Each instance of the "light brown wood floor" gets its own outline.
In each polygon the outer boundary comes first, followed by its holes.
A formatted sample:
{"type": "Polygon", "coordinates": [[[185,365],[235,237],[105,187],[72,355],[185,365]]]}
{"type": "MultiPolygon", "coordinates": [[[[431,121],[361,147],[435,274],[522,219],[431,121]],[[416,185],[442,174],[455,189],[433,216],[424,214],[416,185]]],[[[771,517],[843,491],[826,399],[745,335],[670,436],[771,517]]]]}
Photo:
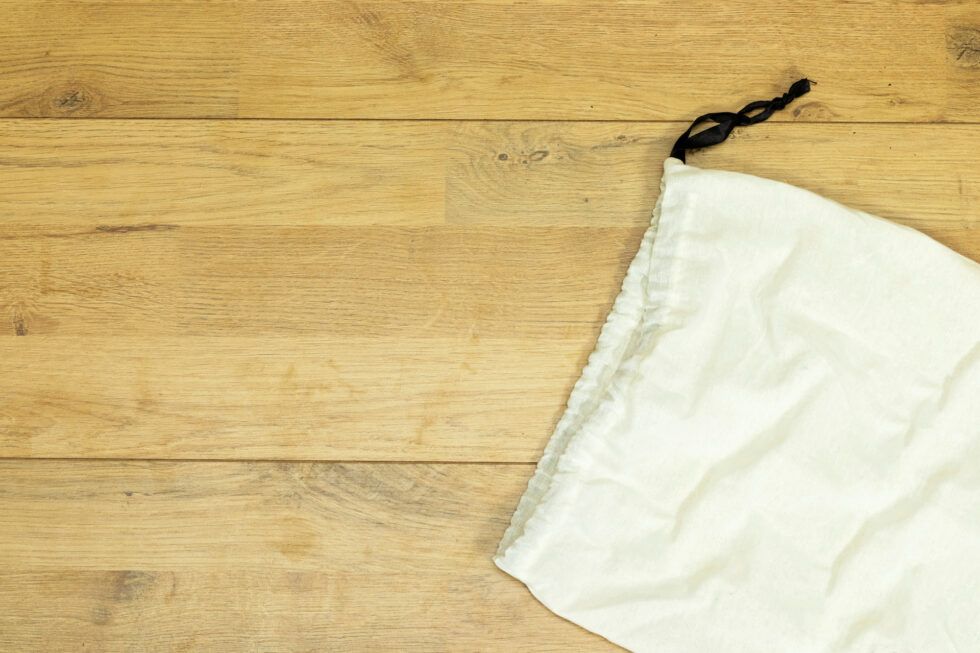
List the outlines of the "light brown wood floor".
{"type": "Polygon", "coordinates": [[[769,122],[690,159],[696,165],[733,169],[784,180],[917,228],[973,259],[980,258],[980,10],[975,2],[674,1],[414,2],[0,0],[0,642],[1,651],[609,651],[610,645],[551,614],[489,560],[609,308],[656,199],[661,162],[691,117],[775,95],[803,74],[818,82],[812,93],[769,122]]]}

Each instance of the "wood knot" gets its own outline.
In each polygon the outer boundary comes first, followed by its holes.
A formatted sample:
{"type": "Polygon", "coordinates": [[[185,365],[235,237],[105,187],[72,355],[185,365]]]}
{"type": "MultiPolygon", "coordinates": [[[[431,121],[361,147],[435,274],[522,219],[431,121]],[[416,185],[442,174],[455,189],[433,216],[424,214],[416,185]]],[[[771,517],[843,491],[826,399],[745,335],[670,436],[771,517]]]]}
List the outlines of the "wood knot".
{"type": "Polygon", "coordinates": [[[547,150],[535,150],[529,153],[522,153],[523,159],[522,157],[521,163],[525,165],[532,163],[536,163],[541,161],[548,157],[551,153],[547,150]]]}
{"type": "Polygon", "coordinates": [[[972,68],[980,68],[980,29],[969,27],[953,27],[946,32],[946,43],[947,53],[957,66],[972,68]]]}
{"type": "Polygon", "coordinates": [[[92,115],[99,112],[102,107],[102,97],[88,86],[76,83],[66,83],[49,89],[44,95],[41,108],[41,115],[55,117],[80,116],[92,115]]]}
{"type": "Polygon", "coordinates": [[[138,599],[144,595],[146,591],[156,583],[156,575],[149,572],[127,570],[116,572],[113,587],[113,597],[116,602],[128,602],[138,599]]]}
{"type": "Polygon", "coordinates": [[[73,111],[85,106],[87,99],[83,90],[76,89],[74,90],[69,90],[61,95],[56,100],[57,108],[66,111],[73,111]]]}
{"type": "Polygon", "coordinates": [[[832,118],[836,115],[826,105],[820,102],[812,101],[795,107],[792,112],[794,117],[806,120],[811,120],[824,121],[832,118]]]}

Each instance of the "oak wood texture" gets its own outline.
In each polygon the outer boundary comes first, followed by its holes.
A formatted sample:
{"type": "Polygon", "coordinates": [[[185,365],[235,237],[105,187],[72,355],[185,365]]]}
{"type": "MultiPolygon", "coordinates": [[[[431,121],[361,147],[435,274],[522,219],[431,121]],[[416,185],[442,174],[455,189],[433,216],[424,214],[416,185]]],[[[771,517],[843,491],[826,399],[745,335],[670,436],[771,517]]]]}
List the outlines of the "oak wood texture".
{"type": "Polygon", "coordinates": [[[235,0],[0,0],[0,651],[596,651],[616,648],[549,613],[521,585],[493,568],[490,558],[604,320],[658,196],[661,162],[691,117],[780,93],[803,74],[817,81],[812,92],[764,125],[736,131],[730,142],[690,157],[690,163],[776,178],[921,230],[966,256],[980,260],[980,10],[975,2],[707,0],[379,1],[235,0]]]}
{"type": "Polygon", "coordinates": [[[709,0],[625,1],[563,0],[535,3],[500,0],[435,2],[394,0],[371,2],[284,0],[149,1],[1,1],[0,39],[5,51],[0,63],[0,115],[13,116],[595,119],[674,119],[716,108],[720,98],[732,105],[779,92],[800,75],[820,82],[820,95],[805,99],[779,120],[795,117],[824,121],[978,121],[980,116],[975,90],[980,74],[980,11],[975,3],[886,0],[851,2],[740,0],[720,4],[709,0]]]}
{"type": "MultiPolygon", "coordinates": [[[[0,448],[0,456],[39,457],[472,461],[535,462],[599,331],[656,200],[660,160],[681,124],[639,123],[136,121],[7,121],[0,122],[0,219],[0,448]]],[[[735,141],[692,156],[691,161],[783,179],[922,230],[966,255],[980,259],[980,166],[968,164],[980,147],[980,129],[967,125],[765,125],[738,133],[735,141]]]]}
{"type": "Polygon", "coordinates": [[[602,640],[552,615],[515,582],[496,570],[489,558],[527,479],[527,466],[140,462],[0,461],[0,649],[7,651],[350,651],[514,651],[611,650],[602,640]]]}
{"type": "MultiPolygon", "coordinates": [[[[62,227],[167,232],[173,227],[208,226],[273,227],[490,225],[496,227],[570,226],[632,228],[646,226],[658,193],[662,162],[685,122],[343,121],[173,120],[0,120],[0,215],[6,235],[63,236],[62,227]]],[[[928,231],[932,228],[953,248],[970,247],[963,231],[980,220],[975,209],[980,193],[980,174],[974,153],[980,148],[980,125],[769,123],[735,132],[726,143],[689,156],[692,165],[735,170],[795,184],[852,206],[928,231]]]]}
{"type": "Polygon", "coordinates": [[[588,333],[580,339],[553,342],[514,338],[277,336],[233,337],[80,337],[37,336],[1,339],[0,364],[5,379],[0,407],[0,448],[5,456],[30,457],[114,458],[509,461],[530,462],[543,447],[588,352],[588,333]]]}

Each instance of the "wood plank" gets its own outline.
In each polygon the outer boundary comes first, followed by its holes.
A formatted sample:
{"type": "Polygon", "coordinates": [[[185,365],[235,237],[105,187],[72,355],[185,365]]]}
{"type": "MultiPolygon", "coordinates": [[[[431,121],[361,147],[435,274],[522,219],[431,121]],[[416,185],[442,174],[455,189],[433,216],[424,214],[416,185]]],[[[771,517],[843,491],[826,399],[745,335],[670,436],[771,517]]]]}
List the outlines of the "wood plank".
{"type": "Polygon", "coordinates": [[[251,335],[418,336],[461,335],[580,339],[593,333],[596,323],[603,319],[641,236],[642,227],[483,227],[449,226],[414,228],[384,227],[179,227],[175,225],[145,225],[87,230],[5,228],[0,243],[0,313],[4,319],[3,335],[182,335],[251,335]]]}
{"type": "Polygon", "coordinates": [[[100,653],[142,651],[284,652],[357,651],[538,651],[554,653],[621,650],[548,612],[511,579],[478,573],[428,574],[394,577],[384,574],[265,570],[251,567],[213,572],[207,570],[150,572],[140,570],[0,572],[0,609],[0,646],[6,651],[96,651],[100,653]]]}
{"type": "Polygon", "coordinates": [[[278,336],[148,337],[139,336],[75,337],[44,336],[0,339],[0,456],[15,457],[366,460],[537,461],[587,356],[595,336],[570,339],[485,338],[465,335],[458,337],[387,337],[278,336]]]}
{"type": "Polygon", "coordinates": [[[681,119],[776,94],[804,74],[819,82],[818,92],[777,120],[886,121],[975,121],[980,119],[978,96],[980,13],[975,3],[915,2],[884,0],[842,4],[819,1],[737,0],[728,3],[682,0],[600,2],[593,0],[442,2],[401,0],[367,2],[286,0],[194,2],[3,0],[0,39],[5,45],[0,65],[0,116],[598,119],[681,119]]]}
{"type": "MultiPolygon", "coordinates": [[[[76,232],[69,224],[93,228],[209,225],[426,226],[449,222],[461,225],[639,227],[646,225],[659,188],[660,165],[682,123],[400,122],[234,121],[34,121],[0,120],[0,239],[20,233],[38,234],[37,225],[58,227],[42,233],[76,232]]],[[[689,157],[693,164],[748,172],[796,184],[847,204],[919,228],[966,255],[980,258],[976,207],[980,200],[980,129],[972,125],[881,125],[767,124],[734,132],[733,141],[689,157]]]]}
{"type": "Polygon", "coordinates": [[[496,570],[490,558],[532,469],[528,466],[385,465],[3,461],[0,465],[0,643],[2,650],[210,650],[214,651],[381,650],[432,651],[485,650],[613,650],[612,646],[546,611],[519,583],[496,570]]]}
{"type": "MultiPolygon", "coordinates": [[[[690,165],[744,172],[797,185],[853,207],[917,228],[966,255],[980,260],[980,155],[980,128],[970,125],[879,125],[767,124],[735,131],[729,142],[688,156],[690,165]]],[[[679,130],[686,126],[661,124],[476,122],[460,124],[452,141],[453,153],[447,173],[446,220],[460,224],[615,225],[647,223],[659,189],[662,162],[679,130]]]]}
{"type": "Polygon", "coordinates": [[[422,225],[444,223],[445,160],[449,127],[441,123],[403,122],[126,121],[122,120],[73,122],[30,120],[2,120],[0,126],[0,217],[5,223],[106,225],[157,224],[347,224],[422,225]]]}

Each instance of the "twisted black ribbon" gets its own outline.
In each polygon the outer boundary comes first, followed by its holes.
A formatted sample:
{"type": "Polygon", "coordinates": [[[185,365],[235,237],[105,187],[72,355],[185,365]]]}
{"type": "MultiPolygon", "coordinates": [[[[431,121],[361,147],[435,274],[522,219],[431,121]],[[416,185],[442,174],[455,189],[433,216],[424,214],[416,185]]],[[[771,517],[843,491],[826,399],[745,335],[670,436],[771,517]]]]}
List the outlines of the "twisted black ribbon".
{"type": "Polygon", "coordinates": [[[805,78],[794,82],[785,94],[770,100],[753,101],[736,113],[730,112],[718,112],[705,114],[697,118],[675,143],[670,156],[685,162],[686,150],[711,146],[724,141],[737,126],[751,125],[767,120],[775,111],[784,109],[793,100],[810,91],[810,81],[805,78]],[[692,131],[701,124],[708,121],[716,122],[716,125],[692,135],[692,131]]]}

